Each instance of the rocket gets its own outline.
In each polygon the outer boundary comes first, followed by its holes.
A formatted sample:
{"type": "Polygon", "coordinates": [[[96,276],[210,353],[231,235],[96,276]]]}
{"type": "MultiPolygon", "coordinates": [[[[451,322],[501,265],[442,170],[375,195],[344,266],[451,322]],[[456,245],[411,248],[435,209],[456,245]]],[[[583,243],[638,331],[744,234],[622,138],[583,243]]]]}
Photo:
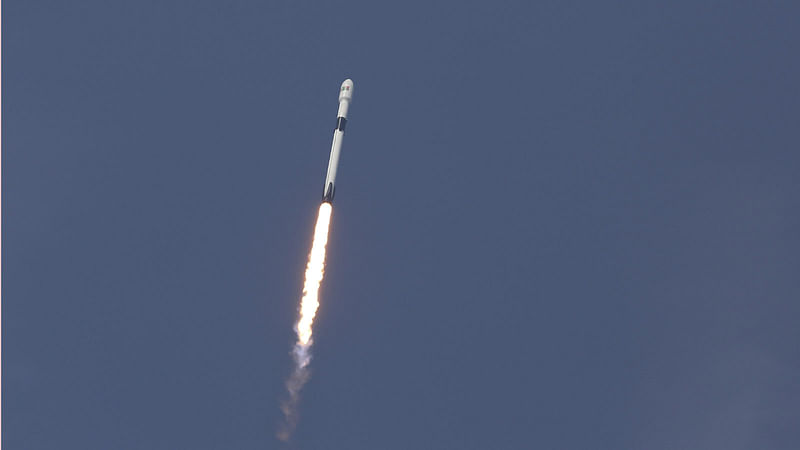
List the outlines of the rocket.
{"type": "Polygon", "coordinates": [[[353,90],[353,81],[347,78],[341,85],[339,93],[339,103],[336,128],[334,134],[323,192],[322,201],[324,202],[331,203],[334,197],[335,191],[335,181],[344,133],[349,105],[352,100],[353,90]]]}

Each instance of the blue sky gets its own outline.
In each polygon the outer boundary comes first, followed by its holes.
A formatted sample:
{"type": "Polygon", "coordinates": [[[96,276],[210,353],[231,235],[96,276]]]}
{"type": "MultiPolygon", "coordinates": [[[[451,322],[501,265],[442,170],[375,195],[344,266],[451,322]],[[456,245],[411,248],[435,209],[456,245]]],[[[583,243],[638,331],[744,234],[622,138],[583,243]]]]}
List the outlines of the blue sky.
{"type": "Polygon", "coordinates": [[[476,2],[144,1],[6,2],[3,9],[3,443],[6,449],[281,449],[276,437],[303,272],[335,123],[337,89],[344,78],[353,78],[355,90],[340,167],[310,381],[304,390],[294,447],[306,449],[585,449],[796,449],[800,443],[798,374],[800,233],[800,133],[800,34],[794,2],[476,2]]]}

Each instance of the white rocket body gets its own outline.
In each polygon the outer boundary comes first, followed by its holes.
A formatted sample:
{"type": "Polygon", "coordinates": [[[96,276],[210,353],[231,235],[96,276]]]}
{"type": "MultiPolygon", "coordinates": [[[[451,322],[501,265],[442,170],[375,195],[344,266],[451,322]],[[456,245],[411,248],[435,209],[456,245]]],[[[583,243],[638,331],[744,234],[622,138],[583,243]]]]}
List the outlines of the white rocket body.
{"type": "Polygon", "coordinates": [[[339,93],[339,106],[337,116],[337,124],[334,133],[330,156],[324,188],[322,201],[331,203],[334,197],[335,191],[335,182],[346,122],[349,105],[352,100],[353,90],[353,84],[352,80],[348,79],[342,83],[339,93]]]}

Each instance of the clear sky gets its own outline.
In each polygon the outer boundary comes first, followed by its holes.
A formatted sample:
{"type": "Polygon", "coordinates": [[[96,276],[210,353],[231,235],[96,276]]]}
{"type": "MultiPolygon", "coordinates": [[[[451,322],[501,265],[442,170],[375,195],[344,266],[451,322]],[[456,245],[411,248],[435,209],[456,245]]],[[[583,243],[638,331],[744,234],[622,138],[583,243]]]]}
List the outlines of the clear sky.
{"type": "Polygon", "coordinates": [[[356,83],[340,168],[310,383],[304,389],[294,446],[299,449],[796,449],[800,447],[800,153],[800,6],[794,1],[433,2],[317,1],[8,1],[3,3],[3,449],[281,449],[276,436],[303,273],[332,137],[340,82],[349,76],[356,83]]]}

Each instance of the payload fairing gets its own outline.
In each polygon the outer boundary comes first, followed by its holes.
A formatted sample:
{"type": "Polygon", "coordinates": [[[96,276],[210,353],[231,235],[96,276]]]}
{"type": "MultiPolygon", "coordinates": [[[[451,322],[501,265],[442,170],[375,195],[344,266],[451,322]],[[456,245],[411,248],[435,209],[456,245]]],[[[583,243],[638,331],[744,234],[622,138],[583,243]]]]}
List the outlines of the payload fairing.
{"type": "Polygon", "coordinates": [[[348,79],[342,83],[339,93],[339,105],[337,117],[337,123],[333,138],[326,178],[324,186],[322,201],[324,202],[331,203],[334,197],[335,191],[335,181],[344,133],[349,105],[352,100],[353,90],[353,84],[352,80],[348,79]]]}

